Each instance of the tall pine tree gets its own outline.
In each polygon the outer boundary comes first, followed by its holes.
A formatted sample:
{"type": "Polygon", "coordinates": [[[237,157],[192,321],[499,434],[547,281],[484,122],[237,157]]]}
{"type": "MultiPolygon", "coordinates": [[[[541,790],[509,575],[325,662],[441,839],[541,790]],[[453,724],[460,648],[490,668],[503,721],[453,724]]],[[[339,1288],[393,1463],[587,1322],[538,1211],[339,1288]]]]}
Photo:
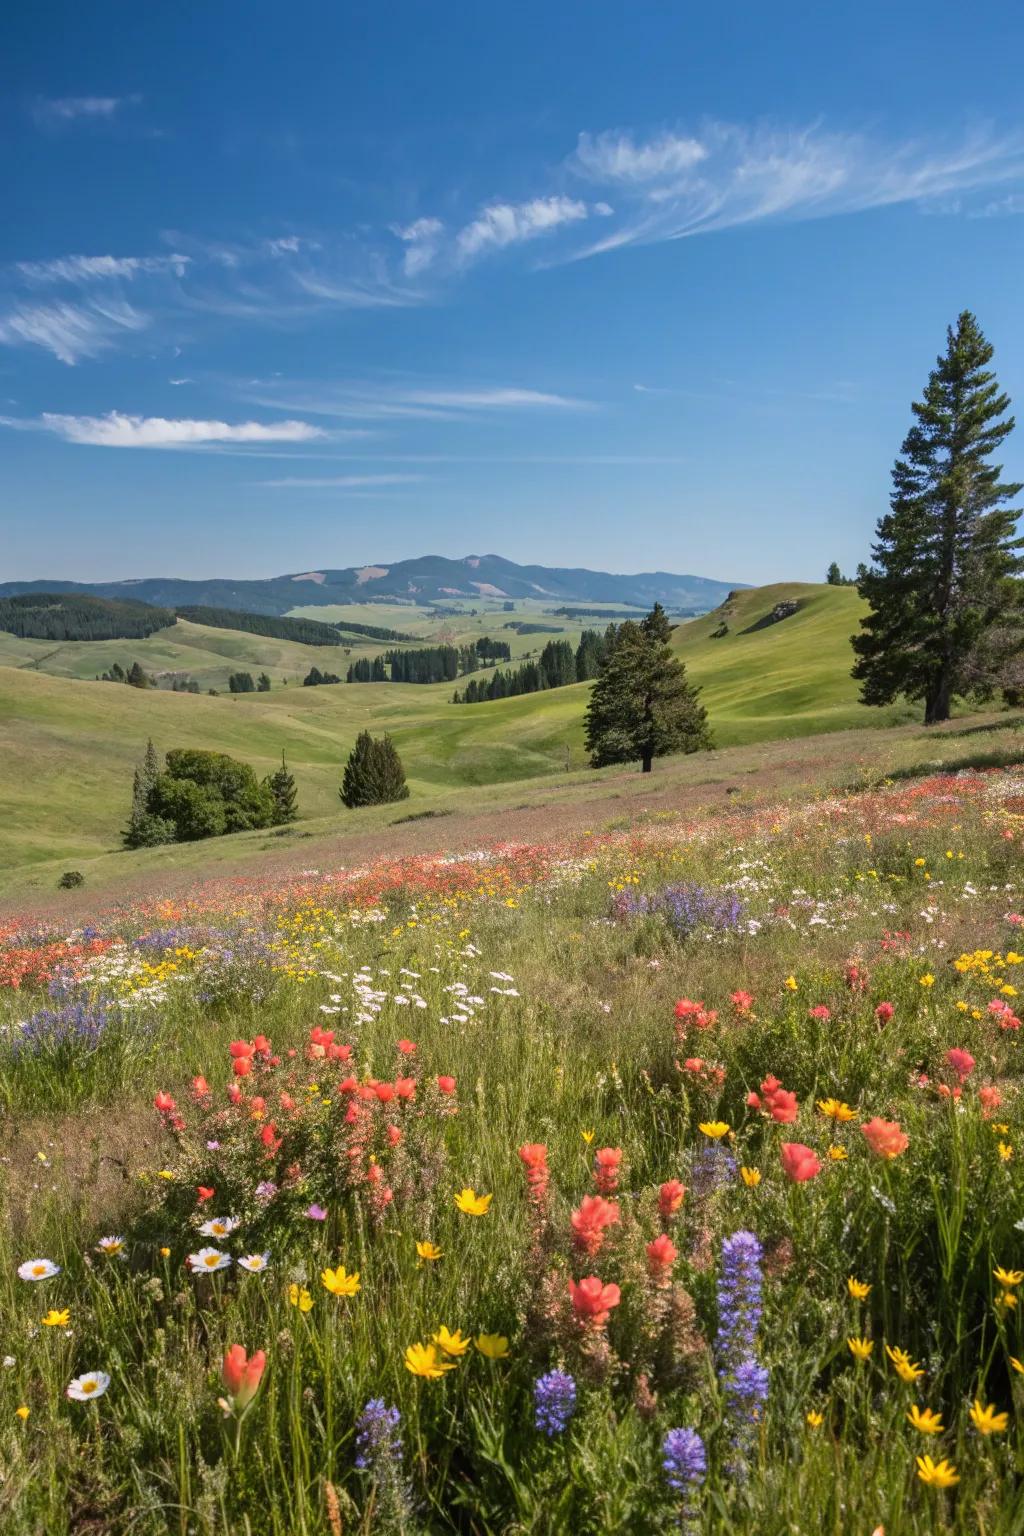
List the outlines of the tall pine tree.
{"type": "Polygon", "coordinates": [[[988,366],[994,353],[973,315],[965,310],[948,330],[946,350],[930,374],[923,400],[912,404],[915,419],[892,471],[891,511],[878,521],[872,568],[859,571],[858,590],[872,607],[852,645],[858,658],[853,669],[866,704],[887,704],[901,695],[924,701],[926,724],[948,720],[954,695],[989,695],[1022,641],[1015,575],[1024,565],[1016,524],[1020,512],[1007,506],[1023,486],[1000,481],[1001,467],[989,461],[1014,426],[1013,417],[1003,419],[1010,403],[988,366]]]}
{"type": "Polygon", "coordinates": [[[346,807],[355,808],[392,802],[408,798],[409,791],[401,761],[389,735],[377,740],[364,730],[359,736],[347,761],[339,794],[346,807]]]}
{"type": "Polygon", "coordinates": [[[673,752],[693,752],[713,746],[705,710],[699,701],[699,690],[689,683],[683,665],[667,645],[672,630],[661,606],[657,603],[640,625],[629,619],[617,627],[592,691],[586,717],[586,746],[595,767],[640,759],[643,773],[651,772],[653,758],[673,752]]]}
{"type": "Polygon", "coordinates": [[[281,767],[265,781],[269,788],[274,801],[273,825],[278,826],[293,822],[297,817],[297,791],[294,779],[287,767],[284,752],[282,752],[281,767]]]}

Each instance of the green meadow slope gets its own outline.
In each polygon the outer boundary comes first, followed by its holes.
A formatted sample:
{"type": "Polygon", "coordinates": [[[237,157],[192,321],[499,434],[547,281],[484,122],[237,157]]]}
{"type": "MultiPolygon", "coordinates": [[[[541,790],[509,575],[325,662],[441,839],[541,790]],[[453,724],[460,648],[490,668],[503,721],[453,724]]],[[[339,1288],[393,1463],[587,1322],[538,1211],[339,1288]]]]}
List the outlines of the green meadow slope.
{"type": "MultiPolygon", "coordinates": [[[[0,666],[0,870],[56,859],[84,860],[116,847],[129,802],[132,771],[151,736],[160,752],[176,746],[221,750],[251,763],[260,775],[272,771],[284,750],[297,780],[302,818],[325,826],[346,822],[337,794],[343,762],[359,729],[391,732],[411,781],[410,810],[433,808],[467,796],[478,800],[480,788],[585,768],[583,717],[589,684],[472,706],[451,705],[451,686],[345,685],[324,688],[278,687],[268,694],[210,697],[141,690],[83,680],[101,669],[101,655],[119,644],[67,647],[89,652],[89,666],[72,677],[48,675],[29,664],[0,666]]],[[[728,746],[915,719],[915,709],[867,710],[857,702],[849,643],[862,607],[853,589],[789,584],[742,592],[723,610],[677,627],[673,642],[703,690],[718,745],[728,746]],[[797,612],[774,625],[756,628],[777,603],[796,600],[797,612]],[[712,639],[724,620],[729,632],[712,639]]],[[[268,646],[290,653],[280,663],[296,676],[295,651],[307,665],[341,653],[195,626],[178,626],[196,634],[176,637],[172,650],[224,660],[227,645],[233,666],[257,667],[268,646]]]]}

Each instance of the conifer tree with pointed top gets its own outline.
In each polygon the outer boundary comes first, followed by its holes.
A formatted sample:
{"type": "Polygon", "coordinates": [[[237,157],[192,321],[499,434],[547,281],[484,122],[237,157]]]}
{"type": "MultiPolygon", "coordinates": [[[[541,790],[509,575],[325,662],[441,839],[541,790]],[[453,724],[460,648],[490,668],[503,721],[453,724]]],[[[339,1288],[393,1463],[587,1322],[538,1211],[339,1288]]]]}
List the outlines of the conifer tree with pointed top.
{"type": "Polygon", "coordinates": [[[1017,575],[1024,566],[1016,524],[1021,511],[1008,506],[1023,486],[1001,480],[1001,467],[990,460],[1015,425],[1006,415],[1010,402],[989,366],[994,352],[972,314],[965,310],[947,333],[947,346],[931,373],[922,400],[911,405],[915,419],[893,468],[890,511],[878,521],[872,567],[858,572],[858,590],[872,608],[852,644],[857,657],[853,670],[865,704],[888,704],[900,696],[923,701],[926,725],[949,719],[954,696],[989,697],[1024,638],[1017,575]]]}
{"type": "Polygon", "coordinates": [[[297,791],[295,781],[287,766],[284,752],[282,751],[281,766],[265,781],[273,798],[274,805],[272,824],[276,826],[285,825],[297,819],[297,791]]]}
{"type": "Polygon", "coordinates": [[[628,619],[614,630],[590,698],[586,719],[586,745],[593,767],[640,760],[643,773],[651,772],[653,758],[675,752],[693,752],[714,746],[706,712],[699,700],[699,690],[689,683],[683,663],[670,650],[671,626],[660,604],[656,605],[640,624],[628,619]]]}
{"type": "Polygon", "coordinates": [[[377,740],[366,731],[360,733],[347,761],[339,794],[347,808],[356,808],[392,802],[408,798],[409,790],[400,758],[389,735],[377,740]]]}

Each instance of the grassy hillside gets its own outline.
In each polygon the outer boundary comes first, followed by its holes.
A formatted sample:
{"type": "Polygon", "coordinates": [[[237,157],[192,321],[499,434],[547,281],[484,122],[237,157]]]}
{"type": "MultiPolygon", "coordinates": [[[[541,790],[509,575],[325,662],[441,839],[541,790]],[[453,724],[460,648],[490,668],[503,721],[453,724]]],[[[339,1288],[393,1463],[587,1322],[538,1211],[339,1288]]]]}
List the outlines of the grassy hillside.
{"type": "MultiPolygon", "coordinates": [[[[583,717],[589,684],[473,706],[452,706],[449,686],[343,685],[327,688],[277,687],[269,694],[209,697],[138,690],[44,674],[22,666],[0,665],[0,804],[0,868],[59,858],[72,862],[115,848],[130,796],[131,772],[151,735],[161,752],[178,745],[222,750],[250,762],[261,775],[272,770],[284,749],[297,779],[303,819],[344,823],[337,793],[342,764],[360,728],[390,731],[410,776],[411,809],[428,808],[484,787],[585,768],[583,717]]],[[[729,633],[712,639],[723,620],[722,612],[677,627],[673,642],[701,685],[720,747],[861,726],[880,726],[917,717],[908,706],[868,711],[859,704],[850,669],[849,637],[856,625],[861,603],[852,589],[787,585],[742,592],[724,616],[729,633]],[[754,628],[781,601],[797,601],[797,613],[767,628],[754,628]]],[[[318,652],[284,642],[181,624],[187,640],[137,642],[169,646],[168,665],[184,665],[200,677],[204,666],[247,667],[295,677],[318,652]],[[276,673],[267,659],[269,646],[279,655],[276,673]]],[[[98,643],[90,652],[90,677],[107,647],[98,643]]],[[[67,664],[84,667],[74,654],[67,664]]]]}
{"type": "Polygon", "coordinates": [[[874,724],[894,724],[919,718],[918,706],[903,705],[869,710],[859,703],[857,686],[849,674],[853,659],[850,642],[867,607],[854,588],[789,582],[742,591],[715,612],[676,628],[674,643],[695,681],[704,686],[704,701],[713,720],[718,746],[874,724]],[[796,602],[797,612],[775,623],[759,627],[779,604],[796,602]],[[724,622],[728,632],[719,638],[711,638],[724,622]]]}

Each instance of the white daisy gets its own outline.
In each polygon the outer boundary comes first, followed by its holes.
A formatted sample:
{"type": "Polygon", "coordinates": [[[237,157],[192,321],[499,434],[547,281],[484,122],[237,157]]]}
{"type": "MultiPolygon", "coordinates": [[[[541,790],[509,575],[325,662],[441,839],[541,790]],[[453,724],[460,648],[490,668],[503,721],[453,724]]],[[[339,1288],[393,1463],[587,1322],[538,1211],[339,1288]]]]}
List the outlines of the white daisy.
{"type": "Polygon", "coordinates": [[[101,1396],[105,1393],[110,1383],[110,1375],[101,1371],[92,1371],[84,1374],[72,1380],[66,1389],[66,1396],[74,1401],[85,1402],[101,1396]]]}
{"type": "Polygon", "coordinates": [[[261,1273],[269,1267],[270,1254],[267,1252],[262,1254],[254,1254],[239,1258],[237,1262],[239,1266],[251,1273],[261,1273]]]}
{"type": "Polygon", "coordinates": [[[60,1273],[60,1266],[48,1259],[34,1259],[23,1262],[18,1268],[17,1273],[20,1278],[30,1281],[37,1281],[52,1277],[60,1273]]]}
{"type": "Polygon", "coordinates": [[[220,1239],[228,1236],[239,1226],[239,1219],[229,1216],[224,1218],[212,1218],[203,1224],[199,1229],[200,1235],[220,1239]]]}
{"type": "Polygon", "coordinates": [[[96,1251],[109,1256],[122,1255],[125,1244],[125,1238],[119,1235],[101,1237],[96,1246],[96,1251]]]}
{"type": "Polygon", "coordinates": [[[187,1262],[193,1272],[214,1272],[230,1266],[231,1257],[212,1247],[204,1247],[194,1254],[188,1255],[187,1262]]]}

